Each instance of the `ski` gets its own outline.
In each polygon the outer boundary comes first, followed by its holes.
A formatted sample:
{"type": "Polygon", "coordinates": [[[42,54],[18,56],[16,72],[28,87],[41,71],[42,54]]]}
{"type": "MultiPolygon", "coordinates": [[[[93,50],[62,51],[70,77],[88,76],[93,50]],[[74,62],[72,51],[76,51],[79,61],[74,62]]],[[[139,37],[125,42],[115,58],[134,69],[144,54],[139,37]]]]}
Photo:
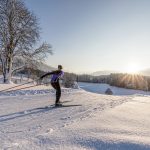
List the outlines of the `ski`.
{"type": "Polygon", "coordinates": [[[35,108],[38,109],[46,109],[55,108],[68,107],[81,106],[83,106],[78,104],[76,105],[67,105],[61,104],[57,105],[53,104],[53,105],[43,107],[35,108]]]}
{"type": "Polygon", "coordinates": [[[58,107],[64,103],[70,102],[72,101],[61,101],[59,104],[59,106],[55,106],[55,104],[54,104],[47,106],[36,108],[37,109],[46,109],[56,107],[58,107]]]}
{"type": "Polygon", "coordinates": [[[55,107],[55,104],[51,105],[42,107],[35,108],[38,109],[46,109],[55,107]]]}
{"type": "Polygon", "coordinates": [[[54,107],[59,107],[57,108],[62,107],[70,107],[79,106],[83,106],[79,104],[75,105],[66,105],[62,104],[54,107]]]}
{"type": "Polygon", "coordinates": [[[61,101],[60,104],[71,102],[72,101],[61,101]]]}

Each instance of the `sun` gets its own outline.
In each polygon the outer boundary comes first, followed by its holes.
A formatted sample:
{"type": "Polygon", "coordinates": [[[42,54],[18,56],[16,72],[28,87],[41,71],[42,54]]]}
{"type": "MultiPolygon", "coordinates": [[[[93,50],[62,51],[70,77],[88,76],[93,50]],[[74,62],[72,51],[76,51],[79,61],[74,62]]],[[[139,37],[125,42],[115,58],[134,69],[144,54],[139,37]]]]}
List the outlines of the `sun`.
{"type": "Polygon", "coordinates": [[[130,63],[127,67],[126,72],[132,74],[137,74],[140,70],[140,66],[138,64],[134,63],[130,63]]]}

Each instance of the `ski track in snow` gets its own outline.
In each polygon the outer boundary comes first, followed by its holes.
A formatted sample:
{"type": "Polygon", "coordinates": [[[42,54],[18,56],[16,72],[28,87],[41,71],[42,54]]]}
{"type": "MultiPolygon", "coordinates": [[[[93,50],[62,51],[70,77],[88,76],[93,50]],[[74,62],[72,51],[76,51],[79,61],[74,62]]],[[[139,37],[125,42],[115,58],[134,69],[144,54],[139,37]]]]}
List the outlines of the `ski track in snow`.
{"type": "Polygon", "coordinates": [[[0,98],[1,109],[0,110],[0,149],[3,150],[70,150],[96,150],[94,149],[103,150],[107,149],[110,150],[146,150],[150,149],[150,142],[149,119],[150,113],[149,109],[150,105],[150,96],[112,96],[96,94],[79,90],[64,89],[62,93],[62,101],[70,101],[63,105],[76,105],[81,104],[82,106],[63,107],[43,109],[37,109],[37,108],[50,105],[54,103],[54,92],[50,92],[37,95],[24,94],[8,95],[2,95],[0,98]]]}

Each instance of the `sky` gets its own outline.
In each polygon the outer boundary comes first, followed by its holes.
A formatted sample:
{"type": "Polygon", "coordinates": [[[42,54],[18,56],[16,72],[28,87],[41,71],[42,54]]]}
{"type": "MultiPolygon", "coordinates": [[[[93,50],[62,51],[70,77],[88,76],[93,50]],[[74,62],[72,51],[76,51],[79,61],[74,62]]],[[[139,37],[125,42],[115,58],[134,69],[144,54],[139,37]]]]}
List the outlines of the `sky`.
{"type": "Polygon", "coordinates": [[[53,46],[54,55],[50,56],[46,59],[46,63],[51,66],[55,67],[59,64],[63,64],[64,70],[71,72],[78,73],[89,73],[97,71],[108,70],[113,70],[125,72],[126,71],[136,71],[145,69],[150,68],[149,64],[150,60],[149,58],[150,54],[150,10],[149,8],[150,4],[150,0],[24,0],[26,5],[38,18],[39,23],[41,28],[41,43],[45,41],[53,46]]]}

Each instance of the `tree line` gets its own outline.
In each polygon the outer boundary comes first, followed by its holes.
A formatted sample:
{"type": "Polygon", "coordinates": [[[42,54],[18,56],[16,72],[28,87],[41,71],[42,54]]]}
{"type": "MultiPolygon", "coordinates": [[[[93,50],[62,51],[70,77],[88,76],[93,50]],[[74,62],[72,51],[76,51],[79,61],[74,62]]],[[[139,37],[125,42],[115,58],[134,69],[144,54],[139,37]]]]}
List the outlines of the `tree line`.
{"type": "Polygon", "coordinates": [[[77,81],[80,82],[97,83],[104,83],[108,84],[112,86],[121,87],[123,88],[134,89],[148,91],[150,91],[150,78],[149,76],[135,75],[123,73],[115,73],[108,75],[94,76],[85,74],[83,75],[78,75],[77,77],[77,81]]]}

